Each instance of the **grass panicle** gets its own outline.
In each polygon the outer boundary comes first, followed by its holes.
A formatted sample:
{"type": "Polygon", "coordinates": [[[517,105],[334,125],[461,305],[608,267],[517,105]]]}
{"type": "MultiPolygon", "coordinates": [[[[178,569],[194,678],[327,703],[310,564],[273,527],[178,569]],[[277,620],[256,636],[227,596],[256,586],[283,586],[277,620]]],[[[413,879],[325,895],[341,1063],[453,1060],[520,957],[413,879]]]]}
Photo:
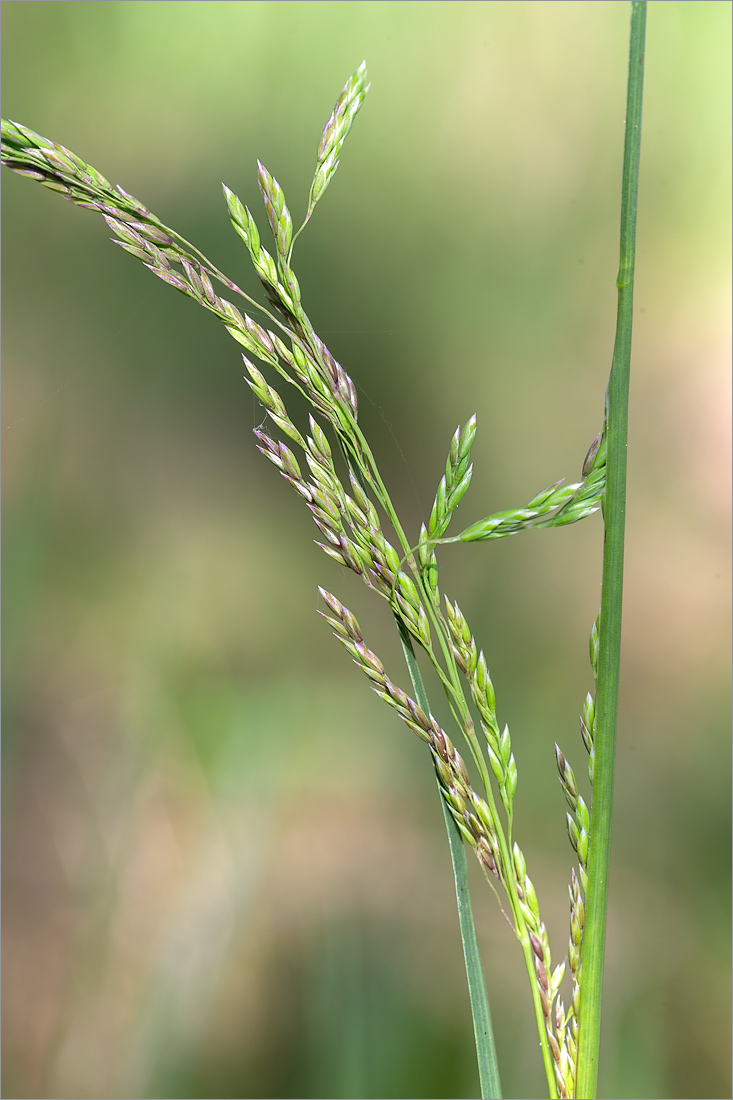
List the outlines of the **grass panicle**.
{"type": "MultiPolygon", "coordinates": [[[[458,604],[440,590],[437,553],[444,544],[492,541],[531,529],[557,527],[577,522],[607,506],[606,473],[619,448],[609,416],[587,452],[578,483],[553,482],[522,507],[491,514],[449,537],[448,528],[472,481],[471,448],[477,431],[475,414],[454,434],[428,522],[421,526],[417,543],[404,530],[369,445],[359,426],[356,385],[312,327],[292,263],[293,246],[337,170],[344,142],[369,91],[364,62],[345,85],[323,129],[304,221],[296,233],[283,191],[274,176],[258,161],[258,182],[273,243],[268,252],[250,209],[224,184],[224,195],[231,224],[245,245],[263,289],[266,305],[250,297],[202,254],[121,187],[115,186],[71,151],[14,122],[2,122],[2,163],[104,218],[116,244],[164,281],[214,315],[242,348],[247,382],[267,417],[254,432],[256,445],[307,505],[319,534],[317,544],[329,558],[361,577],[366,585],[388,602],[396,622],[413,688],[414,699],[388,677],[382,662],[366,644],[356,619],[335,595],[320,588],[327,610],[320,612],[377,694],[430,749],[443,804],[451,853],[477,1048],[482,1097],[501,1096],[490,1015],[467,888],[464,840],[475,853],[489,882],[502,888],[507,915],[524,954],[550,1097],[572,1097],[583,1071],[577,1059],[582,1048],[587,908],[585,899],[593,869],[593,819],[564,753],[556,746],[557,771],[569,808],[566,824],[579,866],[571,871],[568,969],[572,986],[567,1011],[559,994],[566,964],[553,967],[547,932],[523,852],[514,837],[514,805],[518,776],[508,725],[500,725],[487,660],[458,604]],[[414,649],[420,648],[442,689],[476,770],[475,781],[449,736],[434,719],[414,649]],[[306,425],[287,409],[293,388],[310,406],[306,425]]],[[[590,648],[596,693],[587,695],[581,718],[581,732],[593,785],[607,622],[605,611],[592,630],[590,648]]]]}
{"type": "MultiPolygon", "coordinates": [[[[517,771],[507,726],[501,731],[496,718],[494,691],[485,661],[458,606],[446,599],[447,615],[442,613],[435,549],[440,542],[486,540],[517,532],[577,501],[586,483],[554,485],[535,498],[528,507],[490,517],[450,540],[443,536],[471,481],[470,449],[477,429],[475,415],[454,435],[429,522],[421,531],[416,561],[370,449],[359,428],[356,386],[310,325],[290,263],[293,241],[292,220],[277,180],[259,163],[258,180],[275,246],[276,260],[263,246],[252,213],[230,189],[223,188],[232,225],[246,245],[270,307],[258,307],[273,324],[270,330],[214,291],[215,280],[257,306],[196,249],[120,189],[115,189],[79,158],[15,124],[9,124],[2,158],[11,169],[28,173],[82,206],[98,209],[115,235],[113,240],[164,281],[215,315],[248,354],[243,355],[247,381],[266,413],[270,427],[255,429],[256,446],[306,502],[321,537],[318,544],[329,557],[362,577],[366,584],[389,602],[401,631],[423,649],[438,675],[479,771],[485,794],[476,793],[460,754],[430,713],[389,680],[380,661],[365,644],[353,615],[330,593],[321,592],[332,614],[326,616],[335,634],[369,678],[375,691],[429,745],[443,799],[463,839],[473,848],[485,872],[504,886],[517,935],[525,948],[546,1064],[556,1077],[558,1043],[551,1025],[556,990],[547,983],[550,955],[534,889],[511,838],[517,771]],[[282,383],[293,385],[312,405],[307,433],[296,424],[288,411],[282,383]],[[348,475],[347,484],[339,477],[325,426],[332,430],[348,475]],[[273,386],[248,355],[276,372],[282,387],[273,386]],[[478,708],[484,748],[476,735],[468,699],[478,708]],[[399,549],[385,536],[378,511],[390,520],[399,549]],[[508,826],[501,822],[492,785],[492,774],[508,826]],[[468,684],[468,698],[460,681],[459,668],[468,684]],[[301,462],[288,443],[300,449],[301,462]]],[[[337,167],[340,150],[367,91],[363,66],[347,84],[324,130],[306,221],[337,167]]]]}

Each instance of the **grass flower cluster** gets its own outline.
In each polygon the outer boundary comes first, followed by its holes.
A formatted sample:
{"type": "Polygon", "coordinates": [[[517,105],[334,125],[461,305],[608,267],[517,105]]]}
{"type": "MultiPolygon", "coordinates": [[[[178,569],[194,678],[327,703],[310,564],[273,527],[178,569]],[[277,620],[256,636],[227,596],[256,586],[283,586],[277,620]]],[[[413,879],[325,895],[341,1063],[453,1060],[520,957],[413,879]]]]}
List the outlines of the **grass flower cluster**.
{"type": "MultiPolygon", "coordinates": [[[[470,487],[476,416],[454,432],[428,523],[413,537],[404,530],[359,422],[356,385],[312,327],[293,266],[293,248],[337,170],[344,143],[369,90],[364,63],[347,82],[322,132],[304,221],[296,231],[282,187],[264,165],[258,163],[258,182],[272,239],[269,252],[251,210],[225,185],[224,194],[232,226],[244,243],[263,288],[266,304],[258,303],[218,269],[196,247],[158,219],[147,207],[64,147],[15,122],[2,122],[2,161],[8,167],[104,217],[116,243],[161,279],[214,315],[242,348],[247,380],[267,419],[254,433],[258,449],[281,473],[310,510],[324,554],[356,574],[389,605],[403,641],[412,693],[397,684],[365,640],[357,620],[336,596],[321,587],[325,620],[377,694],[429,748],[447,816],[474,1013],[483,1096],[500,1096],[490,1018],[480,967],[469,942],[475,935],[467,898],[462,842],[470,846],[492,888],[499,888],[526,962],[550,1097],[590,1096],[578,1088],[578,1060],[582,1026],[584,943],[593,817],[563,750],[555,746],[559,778],[568,804],[567,829],[579,865],[570,874],[569,995],[566,1005],[560,991],[567,964],[554,964],[537,894],[515,831],[514,811],[518,777],[509,727],[498,720],[494,687],[484,654],[462,610],[441,588],[438,555],[443,544],[497,540],[534,528],[550,528],[578,522],[606,505],[610,439],[608,416],[586,455],[578,482],[552,482],[521,508],[495,513],[449,535],[456,511],[470,487]],[[441,685],[475,775],[474,780],[452,739],[433,717],[415,657],[416,648],[423,652],[441,685]],[[287,406],[294,389],[304,398],[310,411],[307,424],[295,422],[287,406]]],[[[580,726],[592,786],[596,777],[597,693],[603,627],[599,616],[591,632],[590,655],[595,685],[583,704],[580,726]]]]}

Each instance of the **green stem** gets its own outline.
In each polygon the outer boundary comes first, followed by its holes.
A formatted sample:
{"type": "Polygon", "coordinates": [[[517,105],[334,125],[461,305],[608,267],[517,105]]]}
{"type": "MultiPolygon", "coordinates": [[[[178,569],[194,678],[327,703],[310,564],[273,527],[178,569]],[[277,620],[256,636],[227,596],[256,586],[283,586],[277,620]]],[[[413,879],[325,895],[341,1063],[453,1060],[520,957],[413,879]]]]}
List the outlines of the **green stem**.
{"type": "Polygon", "coordinates": [[[600,1039],[601,1008],[609,868],[611,812],[613,791],[620,660],[625,515],[627,434],[635,253],[635,236],[642,111],[646,2],[635,0],[632,4],[621,213],[620,260],[617,280],[618,298],[616,339],[606,401],[607,481],[604,499],[605,528],[594,749],[595,759],[591,833],[589,850],[585,932],[582,957],[582,989],[580,1007],[576,1098],[590,1100],[596,1096],[600,1039]]]}
{"type": "MultiPolygon", "coordinates": [[[[468,887],[468,869],[463,839],[441,792],[440,799],[445,821],[453,867],[459,920],[473,1021],[482,1100],[500,1100],[502,1095],[489,1005],[478,946],[468,887]]],[[[429,703],[410,636],[397,618],[398,629],[416,700],[426,714],[430,713],[429,703]]]]}

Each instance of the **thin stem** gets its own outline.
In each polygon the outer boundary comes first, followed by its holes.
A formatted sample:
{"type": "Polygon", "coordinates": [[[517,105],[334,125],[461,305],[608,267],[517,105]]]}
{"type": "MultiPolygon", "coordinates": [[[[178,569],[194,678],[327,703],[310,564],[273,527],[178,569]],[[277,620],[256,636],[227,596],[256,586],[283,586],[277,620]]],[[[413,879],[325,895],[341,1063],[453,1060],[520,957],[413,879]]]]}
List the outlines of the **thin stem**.
{"type": "MultiPolygon", "coordinates": [[[[476,934],[468,887],[468,870],[463,838],[441,792],[440,799],[447,831],[454,876],[458,913],[473,1022],[482,1100],[500,1100],[502,1096],[490,1010],[476,934]]],[[[410,636],[397,618],[399,633],[416,700],[426,714],[430,713],[429,703],[410,636]]]]}
{"type": "Polygon", "coordinates": [[[595,758],[592,818],[588,864],[588,884],[582,964],[582,990],[580,1004],[576,1098],[591,1100],[595,1097],[597,1087],[610,846],[610,830],[614,775],[621,636],[628,415],[635,251],[635,238],[641,128],[646,10],[646,0],[633,0],[632,5],[621,211],[620,260],[617,280],[618,298],[616,339],[606,401],[607,479],[604,501],[605,529],[594,750],[595,758]]]}

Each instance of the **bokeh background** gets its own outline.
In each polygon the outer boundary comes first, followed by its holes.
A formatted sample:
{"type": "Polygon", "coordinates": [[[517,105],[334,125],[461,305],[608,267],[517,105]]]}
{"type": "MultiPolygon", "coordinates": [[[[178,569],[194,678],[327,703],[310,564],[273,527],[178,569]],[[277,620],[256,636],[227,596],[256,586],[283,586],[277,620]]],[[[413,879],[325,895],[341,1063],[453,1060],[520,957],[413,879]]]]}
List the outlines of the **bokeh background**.
{"type": "MultiPolygon", "coordinates": [[[[109,243],[106,225],[27,180],[3,172],[4,724],[4,1096],[21,1097],[467,1097],[479,1095],[448,854],[428,754],[373,694],[316,614],[319,582],[346,601],[397,682],[407,682],[387,607],[317,550],[307,509],[255,450],[250,430],[260,422],[235,345],[215,321],[109,243]]],[[[460,510],[465,523],[524,501],[552,479],[575,476],[600,423],[613,334],[629,5],[615,2],[7,2],[2,5],[3,114],[65,144],[136,195],[256,294],[247,254],[227,223],[221,180],[258,211],[257,156],[279,178],[294,212],[303,211],[321,129],[345,80],[365,57],[373,84],[334,181],[296,249],[296,267],[315,326],[359,385],[361,418],[409,531],[428,515],[454,427],[478,412],[474,483],[460,510]]],[[[612,1097],[730,1096],[729,369],[730,337],[730,4],[650,2],[631,411],[625,635],[600,1096],[612,1097]]],[[[442,579],[487,649],[502,721],[510,722],[519,769],[517,827],[558,959],[566,949],[569,851],[552,747],[555,738],[584,773],[577,714],[590,683],[586,642],[599,600],[601,525],[597,517],[577,527],[444,551],[442,579]]],[[[546,1095],[522,958],[496,902],[476,873],[474,892],[506,1097],[546,1095]]]]}

